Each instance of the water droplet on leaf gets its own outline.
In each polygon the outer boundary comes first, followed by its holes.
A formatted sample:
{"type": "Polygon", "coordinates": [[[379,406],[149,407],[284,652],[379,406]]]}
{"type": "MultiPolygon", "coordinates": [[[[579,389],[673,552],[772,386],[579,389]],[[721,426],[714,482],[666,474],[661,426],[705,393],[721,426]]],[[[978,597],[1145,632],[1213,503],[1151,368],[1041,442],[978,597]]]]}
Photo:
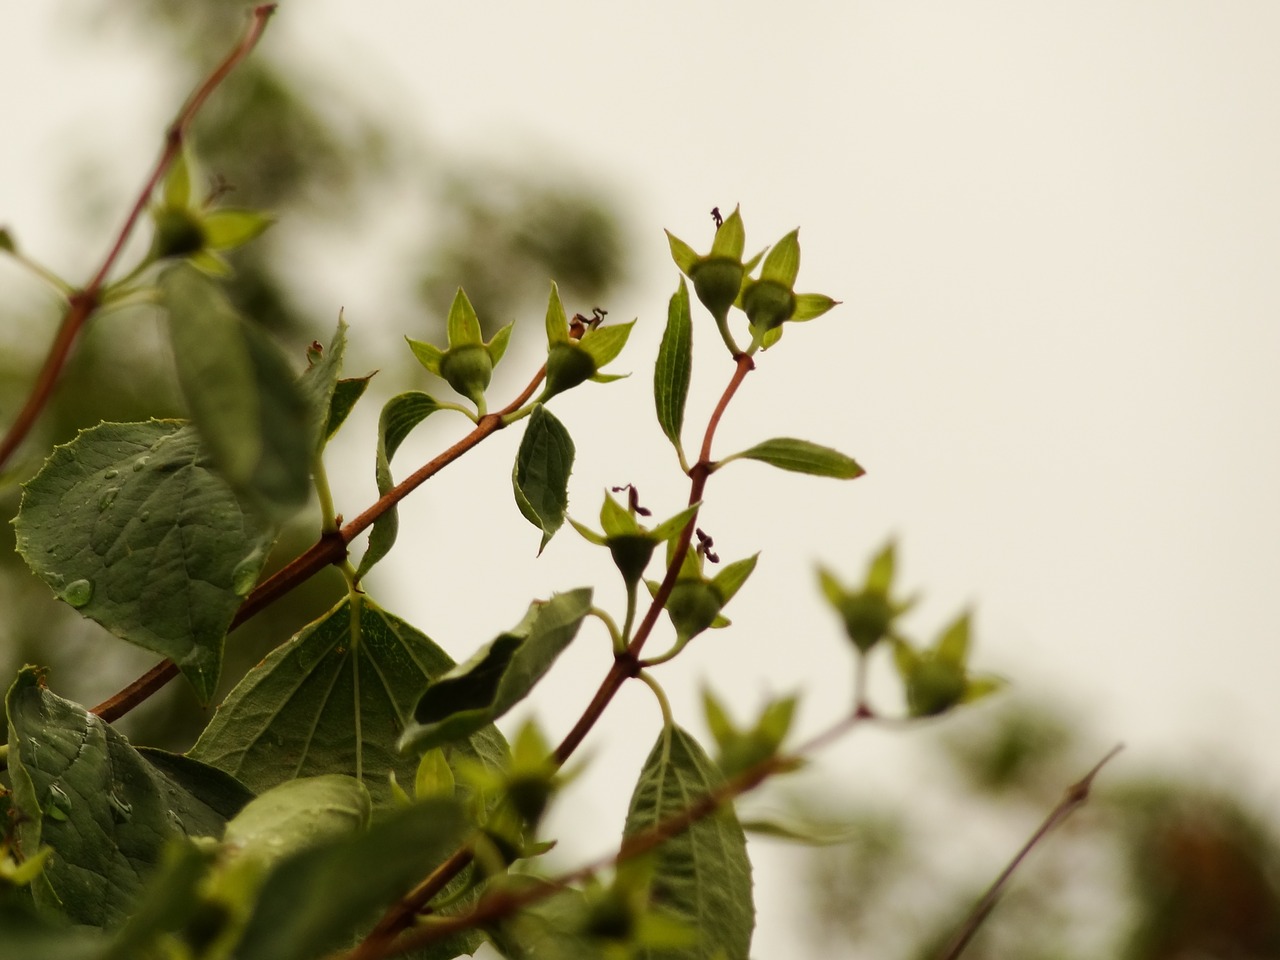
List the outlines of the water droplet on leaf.
{"type": "Polygon", "coordinates": [[[49,788],[49,799],[43,813],[55,820],[64,821],[68,820],[72,805],[71,799],[63,789],[56,784],[51,784],[49,788]]]}
{"type": "Polygon", "coordinates": [[[66,586],[61,593],[61,598],[73,607],[80,608],[88,604],[93,594],[93,583],[86,579],[77,579],[66,586]]]}
{"type": "Polygon", "coordinates": [[[99,511],[106,510],[113,502],[120,490],[114,487],[104,490],[99,500],[99,511]]]}
{"type": "Polygon", "coordinates": [[[130,821],[132,814],[132,805],[112,791],[108,793],[108,801],[112,811],[112,818],[118,823],[124,823],[130,821]]]}
{"type": "Polygon", "coordinates": [[[141,472],[145,467],[149,458],[145,456],[141,456],[133,463],[132,468],[133,472],[141,472]]]}
{"type": "Polygon", "coordinates": [[[177,831],[186,834],[185,825],[175,811],[169,810],[167,813],[167,819],[171,827],[177,831]]]}
{"type": "Polygon", "coordinates": [[[105,479],[113,479],[119,475],[119,470],[112,468],[105,471],[103,475],[105,479]]]}

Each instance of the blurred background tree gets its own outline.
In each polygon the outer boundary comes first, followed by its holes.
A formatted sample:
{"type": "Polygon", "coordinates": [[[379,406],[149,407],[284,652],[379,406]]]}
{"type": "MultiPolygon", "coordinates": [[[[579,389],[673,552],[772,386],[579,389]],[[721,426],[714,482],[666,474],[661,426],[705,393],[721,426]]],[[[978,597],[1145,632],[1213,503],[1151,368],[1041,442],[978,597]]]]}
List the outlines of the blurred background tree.
{"type": "MultiPolygon", "coordinates": [[[[970,960],[1099,960],[1263,960],[1280,957],[1280,837],[1274,812],[1254,809],[1244,784],[1210,784],[1187,773],[1135,771],[1123,753],[1100,775],[1089,803],[1033,850],[965,953],[970,960]]],[[[931,960],[937,958],[995,876],[1072,783],[1097,760],[1096,739],[1083,720],[1059,708],[1016,700],[956,717],[934,736],[929,779],[946,798],[935,804],[924,798],[898,805],[868,797],[833,811],[811,801],[793,817],[841,822],[844,842],[812,851],[801,859],[814,948],[826,956],[876,957],[880,960],[931,960]]]]}
{"type": "MultiPolygon", "coordinates": [[[[273,58],[266,43],[229,76],[200,114],[193,130],[194,153],[211,192],[225,193],[227,204],[269,211],[281,221],[263,237],[231,254],[235,271],[225,289],[246,316],[273,332],[300,361],[311,340],[329,341],[340,305],[315,316],[312,278],[297,272],[296,240],[356,232],[372,210],[394,206],[396,215],[414,226],[401,236],[402,249],[379,250],[382,260],[403,266],[389,300],[411,305],[414,337],[443,338],[444,318],[457,286],[465,288],[489,334],[519,314],[543,309],[548,280],[555,277],[567,303],[584,310],[603,302],[622,278],[623,229],[618,206],[587,178],[558,168],[554,158],[540,157],[536,169],[513,169],[485,158],[454,155],[421,142],[416,127],[324,80],[323,65],[273,58]]],[[[181,416],[182,407],[154,307],[131,307],[90,323],[47,410],[8,476],[23,480],[37,469],[45,451],[97,422],[181,416]]],[[[92,705],[150,666],[155,657],[118,643],[103,643],[104,631],[59,603],[29,573],[13,549],[12,527],[0,527],[0,668],[9,676],[25,661],[49,664],[61,693],[92,705]]],[[[158,57],[165,109],[171,111],[243,30],[247,7],[213,0],[153,2],[81,10],[68,28],[116,34],[158,57]]],[[[7,428],[38,367],[60,304],[34,297],[0,303],[0,404],[7,428]]],[[[337,571],[327,571],[241,628],[228,644],[224,691],[269,649],[335,602],[344,588],[337,571]]],[[[121,721],[124,730],[140,742],[184,750],[207,718],[178,682],[121,721]]],[[[427,377],[388,325],[389,336],[360,338],[359,360],[381,369],[370,391],[385,397],[427,377]]],[[[95,199],[95,156],[67,154],[68,175],[82,185],[86,198],[66,204],[82,214],[84,234],[101,237],[102,255],[116,226],[117,207],[129,198],[95,199]]],[[[272,562],[277,566],[305,548],[314,537],[314,518],[306,515],[283,533],[272,562]]],[[[8,482],[0,490],[0,507],[8,519],[16,513],[20,489],[8,482]]]]}

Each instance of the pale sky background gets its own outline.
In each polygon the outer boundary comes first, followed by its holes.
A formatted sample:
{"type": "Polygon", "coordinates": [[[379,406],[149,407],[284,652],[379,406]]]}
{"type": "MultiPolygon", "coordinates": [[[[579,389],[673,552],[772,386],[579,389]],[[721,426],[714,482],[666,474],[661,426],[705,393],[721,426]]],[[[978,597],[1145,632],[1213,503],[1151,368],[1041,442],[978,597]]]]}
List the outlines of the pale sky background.
{"type": "MultiPolygon", "coordinates": [[[[800,224],[804,256],[798,286],[845,301],[834,313],[790,332],[759,364],[721,428],[719,454],[777,435],[803,436],[854,454],[870,473],[852,484],[796,477],[748,463],[712,478],[702,522],[727,560],[763,549],[758,574],[727,611],[739,625],[704,637],[662,674],[679,716],[701,736],[696,689],[707,678],[746,716],[766,693],[806,689],[800,727],[817,731],[849,703],[849,654],[812,581],[817,559],[854,581],[887,535],[898,536],[903,584],[926,597],[910,623],[929,637],[964,604],[976,608],[976,665],[1084,711],[1099,753],[1121,739],[1133,774],[1170,761],[1243,782],[1264,810],[1280,801],[1278,668],[1280,328],[1280,6],[1270,2],[673,3],[313,3],[283,3],[264,44],[419,131],[425,142],[518,166],[547,157],[625,195],[632,236],[631,284],[607,305],[611,319],[641,318],[621,368],[641,373],[612,387],[589,385],[556,409],[579,443],[570,511],[593,521],[604,485],[634,481],[656,513],[674,513],[688,491],[652,418],[649,371],[676,278],[661,228],[707,249],[710,207],[741,205],[753,251],[800,224]],[[625,418],[610,437],[610,410],[625,418]]],[[[116,155],[122,210],[151,160],[162,124],[184,92],[152,89],[147,61],[112,38],[60,37],[60,4],[0,4],[0,221],[16,228],[28,248],[79,278],[104,252],[107,237],[67,238],[58,192],[63,137],[116,155]]],[[[514,430],[449,470],[402,512],[402,547],[370,589],[461,657],[516,620],[529,597],[590,582],[617,597],[598,556],[568,529],[535,561],[537,536],[508,505],[514,430]],[[427,544],[412,561],[405,548],[416,536],[427,544]]],[[[636,684],[587,743],[594,766],[565,800],[566,858],[595,856],[616,838],[624,801],[659,723],[651,695],[636,684]]],[[[357,338],[414,332],[380,320],[406,311],[379,294],[376,233],[306,247],[295,269],[310,278],[321,317],[344,305],[357,338]]],[[[929,790],[913,733],[854,737],[819,757],[818,768],[846,789],[929,790]]],[[[555,739],[578,715],[607,666],[607,640],[588,629],[532,705],[555,739]]],[[[761,916],[754,955],[783,957],[796,910],[786,903],[785,857],[760,853],[761,916]]],[[[689,446],[730,372],[709,318],[700,313],[689,446]]],[[[362,464],[338,489],[348,516],[372,500],[372,433],[367,422],[343,455],[362,464]]],[[[405,466],[438,450],[439,434],[399,454],[405,466]]]]}

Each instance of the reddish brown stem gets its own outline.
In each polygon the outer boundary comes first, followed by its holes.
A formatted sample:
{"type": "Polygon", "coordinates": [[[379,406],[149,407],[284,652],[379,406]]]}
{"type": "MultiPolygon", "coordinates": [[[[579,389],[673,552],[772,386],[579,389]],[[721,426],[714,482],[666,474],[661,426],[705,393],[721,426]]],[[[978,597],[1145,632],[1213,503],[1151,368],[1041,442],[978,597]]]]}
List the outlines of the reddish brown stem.
{"type": "MultiPolygon", "coordinates": [[[[692,540],[696,519],[696,513],[683,529],[673,554],[674,559],[626,651],[617,656],[595,694],[573,727],[554,751],[553,758],[557,765],[563,765],[586,737],[624,683],[639,673],[639,654],[652,631],[677,579],[682,560],[692,540]]],[[[391,907],[383,916],[359,948],[351,954],[350,960],[359,960],[387,955],[383,950],[401,930],[406,929],[434,897],[471,861],[472,852],[464,847],[391,907]]],[[[690,504],[700,502],[712,466],[711,453],[714,435],[729,403],[755,364],[749,355],[738,354],[735,371],[708,421],[698,461],[690,468],[690,504]]]]}
{"type": "Polygon", "coordinates": [[[0,443],[0,468],[6,463],[27,436],[49,401],[61,373],[81,332],[98,308],[107,279],[155,191],[179,153],[191,122],[214,91],[257,44],[276,5],[272,3],[256,7],[246,31],[237,44],[191,94],[166,132],[163,148],[156,163],[118,233],[108,254],[93,277],[83,289],[72,294],[50,349],[23,406],[0,443]]]}
{"type": "MultiPolygon", "coordinates": [[[[528,401],[545,377],[545,367],[540,369],[521,394],[499,412],[482,417],[471,432],[396,485],[365,511],[336,531],[323,535],[316,543],[256,587],[239,608],[228,629],[234,629],[327,566],[344,562],[350,542],[417,487],[504,426],[503,417],[517,410],[528,401]]],[[[122,690],[93,708],[92,712],[108,722],[119,719],[155,693],[178,675],[178,667],[170,660],[164,660],[122,690]]]]}

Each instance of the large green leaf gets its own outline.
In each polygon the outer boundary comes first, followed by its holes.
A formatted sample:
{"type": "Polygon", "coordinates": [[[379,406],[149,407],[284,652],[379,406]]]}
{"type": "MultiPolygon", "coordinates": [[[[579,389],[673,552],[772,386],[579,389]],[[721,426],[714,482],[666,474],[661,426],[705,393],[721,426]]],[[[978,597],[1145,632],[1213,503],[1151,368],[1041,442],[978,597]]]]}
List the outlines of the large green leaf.
{"type": "Polygon", "coordinates": [[[591,609],[591,589],[582,588],[533,604],[519,625],[493,640],[468,661],[430,683],[414,710],[415,723],[404,733],[403,743],[424,750],[458,739],[486,726],[524,698],[575,636],[583,619],[591,609]]]}
{"type": "MultiPolygon", "coordinates": [[[[384,406],[380,416],[375,476],[380,497],[393,489],[394,482],[390,467],[390,462],[398,448],[411,431],[429,415],[440,409],[439,403],[427,394],[419,391],[410,391],[392,397],[384,406]]],[[[393,505],[376,520],[370,533],[368,545],[357,572],[362,577],[392,549],[398,533],[398,509],[393,505]]]]}
{"type": "Polygon", "coordinates": [[[107,939],[100,931],[58,922],[12,903],[0,903],[0,960],[105,960],[107,939]]]}
{"type": "Polygon", "coordinates": [[[394,812],[364,832],[322,843],[282,860],[265,881],[236,954],[237,960],[310,960],[349,943],[356,928],[375,919],[377,911],[442,862],[465,838],[469,827],[460,807],[451,800],[434,799],[394,812]]]}
{"type": "Polygon", "coordinates": [[[364,784],[355,778],[334,774],[285,781],[250,801],[226,826],[224,842],[228,852],[237,857],[248,856],[265,865],[330,839],[368,827],[372,813],[371,798],[364,784]]]}
{"type": "Polygon", "coordinates": [[[692,327],[689,295],[685,281],[681,277],[679,289],[670,300],[667,324],[661,341],[654,374],[654,393],[658,421],[664,433],[678,451],[682,451],[681,432],[691,375],[692,353],[692,327]]]}
{"type": "MultiPolygon", "coordinates": [[[[235,486],[246,491],[274,516],[286,517],[304,505],[310,492],[310,472],[318,428],[312,406],[283,355],[263,331],[243,319],[212,280],[188,264],[179,264],[164,272],[159,285],[169,316],[170,333],[178,379],[194,419],[219,468],[235,486]]],[[[318,409],[325,410],[333,388],[327,388],[326,402],[318,409]]]]}
{"type": "Polygon", "coordinates": [[[513,471],[513,484],[516,502],[523,516],[543,532],[539,554],[563,523],[568,503],[567,485],[575,454],[574,445],[567,429],[540,404],[535,405],[518,451],[513,471]]]}
{"type": "Polygon", "coordinates": [[[855,460],[833,449],[800,439],[790,438],[775,438],[756,445],[749,449],[722,459],[720,465],[736,459],[750,459],[766,463],[785,470],[840,479],[853,479],[861,476],[866,472],[855,460]]]}
{"type": "MultiPolygon", "coordinates": [[[[189,755],[229,772],[258,793],[297,777],[342,773],[362,778],[377,806],[392,801],[388,775],[393,771],[401,784],[413,783],[418,757],[397,752],[396,742],[412,720],[412,710],[431,679],[450,671],[455,662],[425,635],[363,597],[357,623],[353,624],[351,601],[346,598],[319,620],[309,625],[251,670],[227,697],[189,755]]],[[[495,728],[478,729],[462,748],[497,766],[506,753],[505,742],[495,728]]]]}
{"type": "Polygon", "coordinates": [[[195,428],[175,421],[151,421],[146,423],[98,425],[55,449],[38,475],[27,484],[16,522],[17,547],[34,572],[62,598],[118,636],[176,661],[203,702],[211,698],[219,677],[225,633],[244,596],[253,588],[266,557],[272,534],[263,518],[243,506],[225,480],[210,468],[208,455],[195,428]]]}
{"type": "MultiPolygon", "coordinates": [[[[644,952],[641,956],[674,960],[747,960],[754,921],[751,874],[745,835],[729,805],[720,811],[697,822],[653,851],[652,897],[654,904],[673,914],[698,932],[698,941],[686,948],[644,952]]],[[[722,785],[721,775],[693,737],[679,727],[671,727],[669,747],[661,734],[644,766],[632,797],[624,831],[626,838],[645,831],[677,815],[722,785]]]]}
{"type": "Polygon", "coordinates": [[[75,922],[96,926],[116,926],[130,913],[146,875],[158,864],[167,839],[177,835],[221,837],[226,823],[251,796],[244,790],[236,797],[224,774],[209,769],[204,779],[213,785],[206,796],[191,791],[194,768],[188,765],[186,783],[178,783],[152,764],[111,727],[82,708],[47,691],[36,669],[24,668],[8,693],[9,759],[20,841],[24,850],[37,851],[43,844],[53,848],[54,856],[33,887],[37,903],[66,914],[75,922]]]}

